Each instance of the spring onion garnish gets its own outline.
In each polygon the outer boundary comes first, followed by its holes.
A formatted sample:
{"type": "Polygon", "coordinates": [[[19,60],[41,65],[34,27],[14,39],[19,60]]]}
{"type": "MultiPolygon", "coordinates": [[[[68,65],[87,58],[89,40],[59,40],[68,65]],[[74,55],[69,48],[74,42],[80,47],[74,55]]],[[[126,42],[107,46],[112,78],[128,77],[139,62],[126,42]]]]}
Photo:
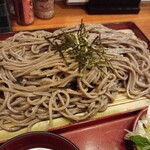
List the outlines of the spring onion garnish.
{"type": "Polygon", "coordinates": [[[60,52],[61,57],[63,58],[66,64],[68,64],[67,61],[67,60],[64,55],[65,51],[66,52],[71,56],[72,56],[76,59],[79,64],[79,71],[82,72],[89,68],[90,68],[93,66],[100,68],[101,63],[102,64],[106,64],[110,66],[111,68],[111,65],[107,59],[105,49],[102,43],[101,36],[101,34],[99,33],[95,33],[98,35],[91,41],[93,42],[89,42],[89,32],[90,31],[86,30],[85,25],[83,22],[83,20],[81,20],[81,23],[78,30],[75,32],[66,32],[62,30],[62,33],[54,37],[48,37],[46,38],[52,46],[53,48],[60,52]]]}

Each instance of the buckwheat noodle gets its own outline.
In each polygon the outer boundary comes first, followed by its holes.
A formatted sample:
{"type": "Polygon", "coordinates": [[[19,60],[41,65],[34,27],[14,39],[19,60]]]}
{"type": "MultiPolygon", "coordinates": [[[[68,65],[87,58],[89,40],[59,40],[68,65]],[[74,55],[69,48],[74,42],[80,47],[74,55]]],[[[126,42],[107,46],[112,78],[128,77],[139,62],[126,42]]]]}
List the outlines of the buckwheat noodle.
{"type": "Polygon", "coordinates": [[[67,65],[57,50],[52,50],[52,45],[44,37],[54,37],[62,34],[62,30],[66,32],[70,32],[77,33],[79,26],[70,27],[57,30],[52,33],[46,31],[22,32],[17,33],[13,36],[8,38],[4,41],[0,42],[0,128],[7,131],[17,131],[26,127],[30,130],[33,125],[41,121],[48,120],[51,124],[53,119],[61,117],[64,117],[74,121],[81,121],[89,118],[98,112],[104,111],[107,109],[107,105],[115,100],[117,93],[126,93],[127,96],[132,99],[136,99],[144,96],[150,98],[150,55],[147,44],[143,41],[137,38],[131,33],[126,33],[119,31],[110,29],[101,25],[85,25],[89,35],[88,42],[90,43],[97,34],[101,34],[101,39],[106,52],[107,57],[110,62],[112,67],[107,64],[101,64],[100,67],[93,66],[83,73],[79,72],[78,62],[66,53],[64,55],[67,61],[67,65]]]}

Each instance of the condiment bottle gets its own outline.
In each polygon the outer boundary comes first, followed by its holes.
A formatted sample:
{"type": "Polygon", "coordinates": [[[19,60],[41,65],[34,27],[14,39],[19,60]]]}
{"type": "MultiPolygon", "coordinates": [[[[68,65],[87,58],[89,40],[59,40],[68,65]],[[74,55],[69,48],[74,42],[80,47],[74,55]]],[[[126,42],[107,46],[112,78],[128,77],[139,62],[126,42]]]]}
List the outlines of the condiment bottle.
{"type": "Polygon", "coordinates": [[[16,20],[18,24],[23,25],[29,25],[33,23],[34,21],[34,16],[33,5],[33,1],[31,0],[13,0],[14,7],[15,11],[16,20]]]}
{"type": "Polygon", "coordinates": [[[36,16],[41,19],[49,19],[53,17],[54,15],[54,0],[34,0],[34,10],[35,16],[36,16]]]}

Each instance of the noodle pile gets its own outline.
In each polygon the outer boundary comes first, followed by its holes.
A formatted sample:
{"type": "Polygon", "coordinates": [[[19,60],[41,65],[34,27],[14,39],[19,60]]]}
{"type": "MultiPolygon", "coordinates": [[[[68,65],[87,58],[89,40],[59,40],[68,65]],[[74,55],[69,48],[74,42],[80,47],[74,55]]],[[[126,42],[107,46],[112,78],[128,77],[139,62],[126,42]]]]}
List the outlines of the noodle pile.
{"type": "Polygon", "coordinates": [[[93,64],[82,72],[79,71],[79,62],[71,55],[64,51],[65,60],[63,59],[59,51],[54,49],[46,37],[51,38],[53,41],[55,37],[61,36],[62,32],[70,32],[74,34],[78,32],[80,26],[76,26],[57,30],[52,33],[46,31],[22,32],[17,33],[13,36],[5,40],[0,42],[0,128],[7,131],[17,131],[26,127],[30,130],[33,125],[41,121],[48,120],[51,124],[53,119],[60,117],[64,117],[74,121],[81,121],[89,118],[98,112],[106,111],[108,104],[114,101],[117,94],[122,92],[132,99],[136,99],[144,96],[150,99],[150,55],[147,44],[143,41],[135,37],[130,33],[124,33],[120,31],[110,29],[101,25],[85,25],[86,31],[88,34],[88,42],[92,43],[96,36],[100,33],[102,43],[105,50],[105,55],[109,61],[110,65],[107,63],[102,63],[97,66],[93,64]],[[67,59],[67,65],[65,61],[67,59]],[[83,115],[77,115],[81,113],[83,115]]]}

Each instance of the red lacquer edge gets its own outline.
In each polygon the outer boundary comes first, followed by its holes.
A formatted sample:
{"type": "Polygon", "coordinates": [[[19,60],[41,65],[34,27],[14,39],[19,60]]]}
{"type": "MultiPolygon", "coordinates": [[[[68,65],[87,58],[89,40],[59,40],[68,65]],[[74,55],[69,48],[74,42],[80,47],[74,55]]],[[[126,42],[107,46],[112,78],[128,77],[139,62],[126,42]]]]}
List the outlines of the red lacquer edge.
{"type": "Polygon", "coordinates": [[[137,114],[137,116],[133,125],[133,129],[132,127],[133,132],[137,130],[136,129],[138,122],[141,118],[144,114],[145,115],[148,109],[148,107],[147,107],[143,109],[137,114]]]}

